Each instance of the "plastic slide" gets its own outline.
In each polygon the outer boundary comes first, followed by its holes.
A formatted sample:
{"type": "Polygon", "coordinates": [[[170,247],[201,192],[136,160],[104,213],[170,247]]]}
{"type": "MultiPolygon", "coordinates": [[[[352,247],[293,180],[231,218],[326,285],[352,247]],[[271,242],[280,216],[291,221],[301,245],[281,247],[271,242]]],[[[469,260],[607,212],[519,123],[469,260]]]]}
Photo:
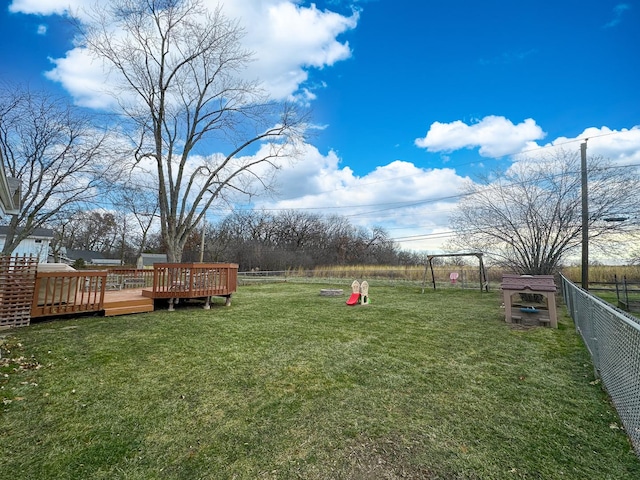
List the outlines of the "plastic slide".
{"type": "Polygon", "coordinates": [[[360,293],[358,292],[356,293],[352,293],[346,303],[348,305],[355,305],[359,303],[360,299],[360,293]]]}
{"type": "Polygon", "coordinates": [[[355,305],[359,303],[360,299],[360,283],[356,280],[351,285],[352,289],[352,293],[350,297],[345,304],[350,305],[355,305]]]}

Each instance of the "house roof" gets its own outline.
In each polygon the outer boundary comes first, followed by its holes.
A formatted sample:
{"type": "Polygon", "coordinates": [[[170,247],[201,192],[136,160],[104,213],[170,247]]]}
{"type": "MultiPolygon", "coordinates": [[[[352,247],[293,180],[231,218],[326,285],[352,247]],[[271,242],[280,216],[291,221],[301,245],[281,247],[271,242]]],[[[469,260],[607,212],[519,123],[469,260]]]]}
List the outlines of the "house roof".
{"type": "Polygon", "coordinates": [[[79,249],[77,250],[70,249],[66,249],[66,257],[70,260],[76,260],[81,259],[86,261],[90,261],[96,259],[105,259],[104,255],[100,252],[79,249]]]}
{"type": "MultiPolygon", "coordinates": [[[[38,238],[53,239],[54,233],[52,229],[42,228],[36,228],[29,236],[29,238],[38,238]]],[[[6,236],[9,231],[9,226],[0,226],[0,236],[6,236]]],[[[19,232],[23,229],[19,228],[16,230],[19,232]]]]}
{"type": "Polygon", "coordinates": [[[138,263],[144,266],[151,266],[155,263],[167,263],[167,254],[156,254],[142,253],[139,258],[138,263]]]}

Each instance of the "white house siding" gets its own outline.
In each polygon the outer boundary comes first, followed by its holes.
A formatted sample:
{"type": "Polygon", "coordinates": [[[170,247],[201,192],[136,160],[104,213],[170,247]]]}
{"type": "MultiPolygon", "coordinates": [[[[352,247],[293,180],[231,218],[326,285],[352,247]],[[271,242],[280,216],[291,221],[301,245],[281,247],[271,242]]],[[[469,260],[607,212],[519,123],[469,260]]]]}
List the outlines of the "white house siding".
{"type": "MultiPolygon", "coordinates": [[[[38,257],[38,263],[47,263],[49,252],[49,243],[51,238],[30,237],[30,238],[23,240],[16,249],[12,252],[12,256],[28,256],[32,255],[38,257]]],[[[5,240],[5,236],[0,236],[0,252],[4,246],[5,240]]]]}

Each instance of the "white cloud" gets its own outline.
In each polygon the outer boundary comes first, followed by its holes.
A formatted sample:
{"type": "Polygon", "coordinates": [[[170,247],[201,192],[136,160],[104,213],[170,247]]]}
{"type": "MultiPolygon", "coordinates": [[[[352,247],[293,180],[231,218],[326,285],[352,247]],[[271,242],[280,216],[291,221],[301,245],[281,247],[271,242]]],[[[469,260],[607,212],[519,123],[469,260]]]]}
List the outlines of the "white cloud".
{"type": "Polygon", "coordinates": [[[364,176],[357,177],[348,166],[341,167],[339,159],[333,150],[324,156],[313,146],[307,144],[305,153],[298,162],[283,166],[278,176],[280,185],[287,185],[287,191],[281,191],[281,200],[271,204],[276,208],[326,208],[326,211],[347,207],[362,211],[382,206],[391,210],[399,206],[404,207],[416,204],[423,204],[455,194],[462,180],[452,169],[422,169],[409,162],[397,160],[376,169],[364,176]]]}
{"type": "Polygon", "coordinates": [[[377,168],[366,175],[359,177],[347,166],[341,166],[339,157],[332,151],[324,155],[311,145],[306,145],[304,154],[298,162],[284,165],[278,175],[280,186],[280,199],[271,201],[262,198],[255,207],[273,209],[308,209],[310,213],[335,214],[349,218],[352,224],[366,227],[383,226],[392,238],[402,238],[400,244],[404,249],[439,251],[447,237],[433,237],[433,235],[448,230],[448,217],[457,200],[456,195],[465,179],[451,169],[422,169],[409,162],[397,160],[377,168]],[[421,235],[423,239],[409,238],[421,235]]]}
{"type": "Polygon", "coordinates": [[[37,34],[40,35],[46,35],[48,28],[46,25],[42,24],[37,26],[37,34]]]}
{"type": "Polygon", "coordinates": [[[533,119],[529,118],[516,125],[504,117],[500,116],[488,116],[475,123],[469,125],[459,120],[449,123],[434,122],[429,129],[425,137],[416,139],[415,143],[418,147],[425,148],[430,152],[450,152],[465,148],[474,148],[479,147],[480,156],[496,158],[517,153],[527,146],[528,142],[544,138],[546,134],[536,123],[533,119]]]}
{"type": "MultiPolygon", "coordinates": [[[[425,138],[416,139],[416,145],[432,152],[450,152],[458,149],[479,147],[481,155],[495,158],[507,156],[513,161],[512,168],[516,168],[522,162],[536,161],[553,153],[554,148],[579,151],[580,145],[587,137],[588,155],[608,158],[620,165],[640,165],[640,125],[616,130],[605,126],[587,128],[574,137],[560,137],[543,144],[538,144],[535,140],[544,137],[544,133],[534,120],[530,119],[516,125],[503,117],[489,116],[476,123],[468,125],[460,121],[449,123],[434,122],[425,138]]],[[[425,217],[438,219],[430,231],[434,233],[446,228],[448,223],[446,215],[438,216],[428,212],[425,217]]],[[[435,180],[454,189],[460,183],[444,178],[435,180]]],[[[454,208],[455,200],[447,204],[446,213],[454,208]]],[[[438,240],[432,236],[430,243],[431,249],[438,240]]],[[[405,248],[412,248],[409,243],[405,248]]],[[[436,171],[430,172],[433,176],[436,171]]]]}
{"type": "MultiPolygon", "coordinates": [[[[233,18],[238,18],[246,31],[245,43],[248,49],[254,52],[256,60],[249,66],[249,75],[261,79],[269,91],[277,98],[285,98],[296,92],[307,79],[309,68],[323,68],[350,57],[351,53],[348,43],[336,40],[342,33],[355,28],[359,19],[359,12],[353,12],[349,17],[327,10],[320,10],[312,3],[308,8],[293,1],[267,0],[243,0],[224,4],[225,12],[233,18]]],[[[211,5],[215,5],[216,1],[210,1],[211,5]]]]}
{"type": "MultiPolygon", "coordinates": [[[[313,86],[306,84],[310,68],[321,69],[351,57],[351,51],[348,42],[337,40],[340,35],[356,27],[359,19],[358,11],[354,11],[349,15],[343,15],[327,10],[320,10],[313,4],[304,7],[294,0],[234,0],[223,4],[223,10],[230,18],[237,19],[245,30],[244,47],[254,53],[254,61],[249,64],[245,73],[248,79],[259,79],[267,91],[276,99],[295,98],[307,103],[314,99],[313,86]]],[[[55,66],[47,76],[59,82],[84,106],[103,106],[111,102],[97,87],[99,77],[107,77],[99,65],[93,63],[89,69],[90,60],[88,54],[80,48],[73,48],[62,58],[52,60],[55,66]]],[[[62,14],[72,11],[82,17],[81,8],[86,8],[87,4],[81,0],[13,0],[10,11],[43,15],[62,14]]],[[[203,4],[213,9],[218,5],[218,0],[205,0],[203,4]]],[[[100,0],[98,4],[104,4],[108,0],[100,0]]]]}
{"type": "Polygon", "coordinates": [[[105,85],[108,75],[103,68],[101,62],[93,59],[84,50],[76,48],[67,52],[67,56],[59,59],[49,59],[56,67],[45,74],[50,80],[60,82],[78,105],[91,108],[105,109],[114,104],[115,98],[105,93],[105,85]]]}
{"type": "Polygon", "coordinates": [[[70,10],[74,10],[86,4],[85,0],[13,0],[9,6],[9,11],[16,13],[34,14],[43,15],[51,15],[55,14],[64,15],[70,10]]]}
{"type": "Polygon", "coordinates": [[[521,154],[525,157],[532,158],[549,153],[553,148],[574,149],[578,152],[579,146],[587,138],[587,148],[589,156],[601,156],[607,158],[620,165],[640,164],[640,125],[627,129],[616,130],[605,126],[599,127],[589,127],[575,137],[559,137],[548,143],[540,145],[531,141],[521,154]]]}
{"type": "Polygon", "coordinates": [[[584,130],[581,134],[576,137],[579,139],[588,138],[587,144],[589,155],[598,155],[608,158],[617,163],[622,164],[640,164],[640,126],[635,126],[630,129],[613,130],[605,126],[599,128],[591,127],[584,130]]]}

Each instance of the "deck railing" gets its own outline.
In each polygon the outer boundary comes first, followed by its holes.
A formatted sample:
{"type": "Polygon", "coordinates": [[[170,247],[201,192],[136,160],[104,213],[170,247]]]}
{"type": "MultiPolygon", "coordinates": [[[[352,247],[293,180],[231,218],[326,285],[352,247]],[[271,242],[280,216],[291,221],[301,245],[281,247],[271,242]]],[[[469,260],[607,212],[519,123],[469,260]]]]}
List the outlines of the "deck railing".
{"type": "Polygon", "coordinates": [[[234,264],[210,263],[164,263],[162,264],[154,264],[153,277],[153,291],[157,298],[193,297],[232,293],[236,291],[238,265],[234,264]]]}
{"type": "Polygon", "coordinates": [[[155,263],[154,268],[153,285],[152,290],[143,290],[143,295],[155,298],[173,299],[186,298],[202,298],[214,296],[224,296],[229,298],[232,293],[236,291],[238,265],[225,263],[155,263]]]}
{"type": "Polygon", "coordinates": [[[112,290],[135,289],[152,287],[154,274],[152,269],[120,268],[111,268],[107,270],[108,274],[107,279],[107,290],[112,290]]]}
{"type": "Polygon", "coordinates": [[[103,310],[104,296],[107,278],[107,271],[49,271],[45,272],[37,271],[36,282],[31,309],[31,318],[65,314],[96,312],[103,310]]]}
{"type": "Polygon", "coordinates": [[[208,307],[208,298],[214,296],[226,297],[229,305],[232,292],[236,292],[238,264],[190,263],[165,263],[154,265],[154,270],[92,271],[85,270],[75,271],[38,271],[36,275],[35,286],[31,308],[31,318],[82,313],[101,312],[104,308],[105,290],[148,287],[141,291],[144,297],[175,300],[186,298],[206,298],[208,307]]]}

